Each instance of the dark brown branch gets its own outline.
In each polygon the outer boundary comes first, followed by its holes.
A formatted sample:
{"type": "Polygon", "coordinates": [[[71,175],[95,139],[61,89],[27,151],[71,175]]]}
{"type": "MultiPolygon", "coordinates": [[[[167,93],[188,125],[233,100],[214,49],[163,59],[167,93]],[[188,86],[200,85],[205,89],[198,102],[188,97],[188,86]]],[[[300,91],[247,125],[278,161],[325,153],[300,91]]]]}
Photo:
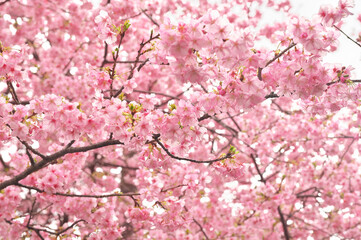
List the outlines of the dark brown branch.
{"type": "Polygon", "coordinates": [[[266,99],[271,98],[279,98],[280,96],[272,92],[272,93],[269,94],[265,96],[266,99]]]}
{"type": "Polygon", "coordinates": [[[202,226],[197,220],[193,218],[193,221],[197,224],[204,236],[205,236],[206,240],[209,240],[209,238],[205,232],[202,226]]]}
{"type": "Polygon", "coordinates": [[[36,165],[35,164],[35,162],[31,154],[27,148],[26,149],[26,153],[29,159],[32,166],[36,165]]]}
{"type": "Polygon", "coordinates": [[[277,171],[273,173],[267,177],[265,179],[266,182],[273,177],[279,173],[281,171],[277,171]]]}
{"type": "Polygon", "coordinates": [[[163,102],[155,106],[157,108],[158,108],[166,104],[170,101],[174,99],[180,100],[179,96],[180,97],[181,96],[191,88],[191,86],[183,92],[181,92],[174,97],[171,98],[166,101],[163,102]]]}
{"type": "Polygon", "coordinates": [[[320,196],[317,195],[308,194],[304,195],[297,195],[296,197],[300,199],[305,198],[316,198],[320,196]]]}
{"type": "Polygon", "coordinates": [[[4,2],[0,2],[0,6],[10,1],[11,0],[5,0],[4,2]]]}
{"type": "Polygon", "coordinates": [[[142,63],[138,66],[137,71],[139,72],[143,66],[145,66],[146,63],[149,62],[149,58],[148,57],[145,61],[141,62],[142,63]]]}
{"type": "Polygon", "coordinates": [[[102,142],[91,145],[80,147],[69,147],[69,145],[63,149],[53,154],[46,156],[45,156],[41,154],[38,156],[43,156],[41,161],[32,166],[31,166],[19,174],[8,180],[4,181],[0,183],[0,190],[12,185],[16,185],[19,181],[25,178],[31,174],[45,167],[45,166],[59,158],[71,153],[85,152],[96,149],[108,146],[115,145],[124,145],[124,143],[123,143],[118,140],[108,140],[102,142]]]}
{"type": "Polygon", "coordinates": [[[126,31],[122,31],[121,35],[120,33],[120,38],[118,46],[116,50],[116,54],[113,53],[113,59],[114,61],[113,66],[109,74],[110,76],[111,81],[110,88],[110,97],[113,97],[113,83],[115,75],[115,70],[118,58],[119,58],[119,50],[123,40],[125,36],[126,31]]]}
{"type": "Polygon", "coordinates": [[[232,121],[235,125],[237,128],[239,132],[243,132],[242,131],[239,125],[238,124],[231,115],[227,112],[227,114],[232,121]]]}
{"type": "Polygon", "coordinates": [[[266,183],[266,181],[263,176],[263,175],[260,170],[256,161],[256,159],[254,155],[252,154],[250,154],[250,156],[255,166],[257,172],[260,177],[260,181],[264,183],[266,183]]]}
{"type": "Polygon", "coordinates": [[[204,115],[199,118],[198,119],[199,123],[200,122],[211,117],[209,114],[205,113],[204,115]]]}
{"type": "Polygon", "coordinates": [[[348,146],[345,151],[341,157],[340,161],[337,163],[337,166],[338,168],[341,164],[346,154],[349,150],[352,145],[355,141],[355,138],[353,138],[351,142],[348,146]]]}
{"type": "Polygon", "coordinates": [[[141,10],[146,17],[150,20],[152,20],[150,21],[158,27],[160,26],[150,15],[145,12],[148,10],[145,10],[141,9],[141,10]]]}
{"type": "Polygon", "coordinates": [[[6,82],[10,93],[11,93],[13,99],[16,104],[19,104],[20,102],[17,95],[14,87],[13,86],[11,81],[8,81],[6,82]]]}
{"type": "Polygon", "coordinates": [[[188,185],[182,184],[172,187],[170,187],[165,189],[161,189],[161,193],[162,191],[163,193],[168,191],[171,190],[181,187],[186,186],[188,185]]]}
{"type": "Polygon", "coordinates": [[[106,60],[104,61],[104,65],[107,64],[115,64],[113,63],[127,64],[138,63],[138,62],[141,63],[145,62],[143,61],[128,60],[126,61],[111,61],[106,60]]]}
{"type": "Polygon", "coordinates": [[[14,105],[26,105],[30,104],[30,101],[19,101],[21,102],[10,101],[9,103],[13,104],[14,105]]]}
{"type": "Polygon", "coordinates": [[[284,113],[285,114],[290,115],[293,113],[287,110],[284,110],[279,104],[272,100],[272,102],[279,110],[280,111],[284,113]]]}
{"type": "Polygon", "coordinates": [[[0,162],[6,172],[8,170],[9,168],[9,167],[5,162],[3,159],[1,153],[0,156],[0,162]]]}
{"type": "Polygon", "coordinates": [[[335,25],[332,26],[334,27],[338,30],[350,40],[360,47],[361,47],[361,44],[360,44],[354,40],[350,37],[348,35],[335,25]]]}
{"type": "Polygon", "coordinates": [[[296,192],[296,196],[301,195],[304,193],[305,193],[311,190],[317,191],[317,188],[315,187],[312,187],[308,188],[297,193],[296,192]]]}
{"type": "Polygon", "coordinates": [[[284,236],[286,240],[290,240],[290,236],[288,230],[286,221],[279,205],[277,208],[280,218],[280,222],[281,221],[284,233],[284,236]]]}
{"type": "Polygon", "coordinates": [[[179,97],[166,94],[160,92],[146,91],[142,90],[138,90],[134,89],[133,92],[143,93],[148,94],[153,94],[162,96],[167,97],[174,99],[180,100],[180,98],[179,97]]]}
{"type": "Polygon", "coordinates": [[[52,194],[54,195],[67,197],[80,198],[101,198],[116,197],[133,196],[141,195],[138,193],[121,193],[123,194],[117,193],[111,194],[97,195],[93,195],[79,194],[75,194],[57,193],[52,194]]]}
{"type": "Polygon", "coordinates": [[[70,57],[70,58],[66,64],[63,68],[63,71],[65,71],[71,63],[74,58],[75,57],[77,52],[84,46],[82,45],[89,44],[88,42],[82,42],[79,47],[76,48],[74,52],[72,57],[70,57]]]}
{"type": "MultiPolygon", "coordinates": [[[[146,51],[142,52],[144,46],[151,42],[151,41],[160,37],[160,33],[155,36],[153,36],[153,32],[152,30],[149,39],[146,41],[142,40],[139,47],[137,56],[136,57],[135,62],[131,68],[130,72],[127,79],[128,80],[132,79],[134,74],[135,69],[138,67],[138,71],[141,70],[139,69],[145,65],[145,63],[139,66],[139,68],[137,64],[140,62],[140,57],[145,54],[146,51]]],[[[123,89],[123,87],[112,97],[116,97],[115,98],[120,95],[123,89]]],[[[118,59],[114,59],[115,62],[118,59]]],[[[144,61],[147,62],[148,60],[144,61]]]]}
{"type": "Polygon", "coordinates": [[[100,67],[101,68],[105,67],[103,66],[109,61],[106,60],[108,52],[108,45],[105,41],[105,46],[104,50],[103,61],[100,67]]]}
{"type": "MultiPolygon", "coordinates": [[[[345,84],[346,83],[350,82],[355,83],[361,83],[361,80],[357,79],[355,80],[346,80],[345,84]]],[[[338,80],[336,81],[330,82],[325,85],[329,86],[340,82],[340,80],[338,80]]]]}
{"type": "Polygon", "coordinates": [[[46,156],[42,154],[36,150],[31,147],[27,142],[23,141],[18,137],[17,138],[26,148],[26,149],[30,151],[36,155],[37,155],[43,159],[46,157],[46,156]]]}
{"type": "Polygon", "coordinates": [[[75,226],[77,224],[80,222],[86,222],[85,220],[81,219],[79,220],[78,220],[72,224],[68,227],[58,232],[57,233],[56,235],[58,236],[64,233],[75,226]]]}
{"type": "Polygon", "coordinates": [[[182,161],[187,161],[195,163],[211,163],[224,160],[232,157],[233,156],[229,153],[228,153],[223,157],[211,160],[200,161],[192,159],[180,157],[174,155],[161,143],[159,139],[160,135],[159,134],[155,134],[154,133],[153,138],[161,147],[167,154],[169,156],[174,159],[182,161]]]}
{"type": "Polygon", "coordinates": [[[223,127],[230,131],[231,132],[232,132],[237,135],[238,133],[239,132],[235,129],[226,124],[216,117],[214,116],[212,116],[210,117],[223,127]]]}
{"type": "MultiPolygon", "coordinates": [[[[35,231],[35,232],[41,240],[45,240],[40,233],[40,230],[38,229],[31,229],[35,231]]],[[[29,228],[29,227],[28,226],[28,228],[29,228]]]]}
{"type": "MultiPolygon", "coordinates": [[[[62,193],[57,192],[53,193],[48,193],[46,194],[53,195],[54,195],[66,197],[81,198],[100,198],[117,197],[134,196],[141,195],[138,193],[117,193],[98,195],[92,195],[82,194],[78,194],[62,193]]],[[[16,186],[22,187],[30,190],[34,190],[40,193],[44,193],[45,191],[36,187],[24,185],[23,184],[17,183],[16,186]]]]}
{"type": "MultiPolygon", "coordinates": [[[[289,50],[295,46],[297,45],[295,43],[291,43],[288,47],[278,54],[272,59],[267,62],[265,66],[266,67],[270,65],[272,63],[278,59],[289,50]]],[[[257,75],[258,79],[262,81],[262,72],[263,68],[260,68],[259,66],[257,75]]]]}

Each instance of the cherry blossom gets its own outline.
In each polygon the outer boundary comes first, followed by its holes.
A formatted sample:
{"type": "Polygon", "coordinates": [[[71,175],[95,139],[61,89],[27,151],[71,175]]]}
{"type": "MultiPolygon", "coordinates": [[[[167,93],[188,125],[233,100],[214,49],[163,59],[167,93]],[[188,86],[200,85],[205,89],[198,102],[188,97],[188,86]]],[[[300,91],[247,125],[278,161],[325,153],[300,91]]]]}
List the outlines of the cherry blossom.
{"type": "Polygon", "coordinates": [[[294,239],[360,239],[360,141],[361,115],[360,111],[361,81],[356,73],[357,63],[352,66],[328,62],[327,57],[338,51],[341,35],[346,35],[350,44],[360,48],[359,30],[355,24],[356,34],[344,32],[343,23],[353,21],[349,16],[355,14],[360,19],[357,2],[345,0],[316,9],[310,8],[313,14],[310,19],[294,13],[291,0],[227,1],[183,1],[169,0],[129,1],[113,0],[91,1],[16,1],[2,0],[0,22],[0,214],[0,238],[7,239],[294,239]],[[274,22],[266,18],[264,11],[283,11],[286,20],[274,22]]]}

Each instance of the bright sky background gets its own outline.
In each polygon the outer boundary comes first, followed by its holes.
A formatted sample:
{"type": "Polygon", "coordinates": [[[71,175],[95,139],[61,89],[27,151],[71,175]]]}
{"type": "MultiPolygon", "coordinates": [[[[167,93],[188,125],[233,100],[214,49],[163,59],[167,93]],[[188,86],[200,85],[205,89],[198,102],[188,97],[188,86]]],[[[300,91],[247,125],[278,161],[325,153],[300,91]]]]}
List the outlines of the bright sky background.
{"type": "MultiPolygon", "coordinates": [[[[323,60],[332,63],[342,63],[342,65],[347,66],[351,65],[355,68],[354,73],[353,79],[361,79],[361,48],[341,34],[339,38],[340,43],[339,48],[336,52],[327,54],[323,60]]],[[[321,5],[327,5],[337,6],[339,0],[291,0],[293,7],[290,12],[297,13],[303,16],[309,18],[313,16],[311,15],[317,14],[319,9],[321,5]]],[[[344,24],[341,29],[346,33],[355,41],[358,36],[357,34],[361,33],[361,23],[357,20],[357,16],[361,13],[361,0],[354,0],[356,6],[350,11],[355,14],[344,19],[344,24]]]]}
{"type": "MultiPolygon", "coordinates": [[[[361,48],[354,43],[342,34],[340,32],[339,43],[339,47],[337,51],[332,53],[328,53],[323,57],[323,61],[329,63],[338,63],[346,67],[351,65],[355,68],[351,77],[351,79],[361,79],[361,48]]],[[[292,5],[291,13],[311,19],[313,15],[317,15],[319,10],[320,6],[325,5],[338,6],[338,0],[290,0],[292,5]]],[[[356,6],[350,11],[355,14],[344,19],[344,25],[340,28],[353,39],[356,40],[361,32],[361,23],[356,19],[361,13],[361,0],[354,0],[356,6]]],[[[281,12],[277,12],[267,9],[262,10],[262,12],[264,19],[260,24],[268,24],[272,22],[281,22],[286,19],[286,15],[281,12]]],[[[270,45],[271,48],[275,46],[270,45]]]]}

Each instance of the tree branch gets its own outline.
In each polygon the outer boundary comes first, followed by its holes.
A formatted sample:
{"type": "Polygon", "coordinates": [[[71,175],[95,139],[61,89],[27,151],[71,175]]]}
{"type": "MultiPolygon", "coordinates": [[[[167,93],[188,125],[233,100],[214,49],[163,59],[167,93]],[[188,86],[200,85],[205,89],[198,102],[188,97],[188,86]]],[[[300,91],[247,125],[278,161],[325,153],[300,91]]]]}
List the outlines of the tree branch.
{"type": "Polygon", "coordinates": [[[0,2],[0,6],[10,1],[11,0],[5,0],[4,2],[0,2]]]}
{"type": "Polygon", "coordinates": [[[353,138],[351,142],[348,146],[345,151],[341,157],[340,161],[337,163],[337,166],[338,168],[341,164],[346,154],[349,150],[352,145],[355,141],[355,138],[353,138]]]}
{"type": "Polygon", "coordinates": [[[250,154],[252,160],[255,166],[257,172],[260,177],[260,181],[264,183],[265,185],[266,181],[263,176],[263,175],[260,170],[257,163],[254,155],[252,154],[250,154]]]}
{"type": "Polygon", "coordinates": [[[151,22],[157,26],[158,28],[160,26],[150,15],[145,12],[148,10],[141,9],[141,10],[146,17],[151,20],[151,22]]]}
{"type": "Polygon", "coordinates": [[[183,161],[187,161],[195,163],[211,163],[224,160],[232,157],[233,156],[229,153],[228,153],[223,157],[212,160],[210,160],[200,161],[187,158],[179,157],[174,155],[161,143],[159,139],[160,135],[161,134],[155,134],[154,133],[153,138],[169,156],[177,160],[183,161]]]}
{"type": "Polygon", "coordinates": [[[335,25],[332,26],[334,27],[338,30],[350,40],[360,47],[361,47],[361,44],[360,44],[354,40],[350,37],[348,35],[335,25]]]}
{"type": "Polygon", "coordinates": [[[56,233],[57,237],[58,236],[62,234],[72,228],[77,224],[80,222],[86,222],[85,220],[81,219],[76,221],[68,227],[64,229],[59,232],[56,233]]]}
{"type": "MultiPolygon", "coordinates": [[[[100,198],[117,197],[134,196],[141,195],[138,193],[114,193],[110,194],[94,195],[80,194],[76,194],[64,193],[57,192],[53,193],[48,193],[46,194],[53,195],[54,195],[66,197],[81,198],[100,198]]],[[[22,187],[30,190],[34,190],[40,193],[47,193],[43,190],[36,187],[24,185],[19,183],[16,184],[16,186],[22,187]]]]}
{"type": "Polygon", "coordinates": [[[279,205],[277,208],[279,214],[283,229],[285,238],[286,240],[290,240],[290,236],[288,230],[286,221],[279,205]]]}
{"type": "Polygon", "coordinates": [[[4,171],[6,171],[10,168],[9,167],[5,162],[3,159],[2,155],[0,153],[0,162],[4,169],[4,171]]]}
{"type": "Polygon", "coordinates": [[[69,146],[70,144],[63,149],[51,155],[45,156],[41,154],[43,160],[42,160],[34,165],[31,166],[19,174],[8,180],[4,181],[0,183],[0,190],[12,185],[16,185],[19,181],[25,178],[31,174],[43,168],[48,164],[53,161],[68,154],[72,153],[85,152],[96,149],[108,146],[115,145],[120,145],[118,144],[124,145],[124,143],[123,143],[118,140],[108,140],[102,142],[91,145],[80,147],[71,147],[69,146]]]}
{"type": "MultiPolygon", "coordinates": [[[[295,43],[291,43],[288,47],[278,54],[272,59],[267,62],[265,66],[266,67],[270,65],[272,63],[278,59],[289,50],[295,46],[297,45],[295,43]]],[[[262,72],[263,68],[260,68],[259,66],[257,75],[258,79],[262,81],[262,72]]]]}
{"type": "Polygon", "coordinates": [[[206,240],[209,240],[209,238],[205,232],[201,224],[194,218],[193,219],[193,220],[199,227],[204,236],[205,236],[206,240]]]}
{"type": "Polygon", "coordinates": [[[9,91],[11,94],[13,99],[16,104],[19,104],[20,102],[17,95],[14,87],[13,86],[11,81],[6,81],[9,91]]]}

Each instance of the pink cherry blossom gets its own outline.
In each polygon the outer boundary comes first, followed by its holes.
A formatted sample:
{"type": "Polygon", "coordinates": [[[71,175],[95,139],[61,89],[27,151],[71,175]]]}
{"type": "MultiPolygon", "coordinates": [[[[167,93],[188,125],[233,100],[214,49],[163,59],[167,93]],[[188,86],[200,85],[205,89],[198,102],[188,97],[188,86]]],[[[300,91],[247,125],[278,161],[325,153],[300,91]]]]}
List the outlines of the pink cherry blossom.
{"type": "Polygon", "coordinates": [[[7,239],[273,239],[360,239],[360,137],[361,115],[360,110],[361,86],[357,67],[329,59],[340,49],[343,38],[356,48],[360,40],[360,31],[352,21],[361,21],[358,1],[343,0],[323,6],[319,9],[309,8],[312,17],[300,16],[293,1],[283,0],[232,1],[122,0],[81,1],[14,1],[0,0],[0,205],[0,238],[7,239]],[[285,20],[274,21],[267,16],[273,11],[282,12],[285,20]],[[353,25],[355,29],[346,29],[346,24],[353,25]]]}

